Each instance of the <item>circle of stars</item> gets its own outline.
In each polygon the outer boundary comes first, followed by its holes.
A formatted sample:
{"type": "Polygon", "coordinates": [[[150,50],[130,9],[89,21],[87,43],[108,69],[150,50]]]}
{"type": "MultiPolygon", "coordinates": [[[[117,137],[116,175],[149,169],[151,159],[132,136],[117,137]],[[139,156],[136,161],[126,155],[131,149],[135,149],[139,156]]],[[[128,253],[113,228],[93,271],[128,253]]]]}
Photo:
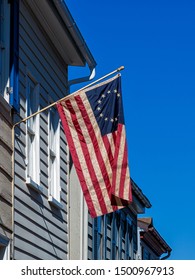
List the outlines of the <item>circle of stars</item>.
{"type": "MultiPolygon", "coordinates": [[[[111,94],[111,90],[106,91],[108,92],[102,94],[100,98],[97,102],[98,104],[97,111],[99,111],[100,112],[99,117],[103,119],[105,120],[103,121],[107,121],[105,122],[109,121],[113,123],[118,121],[118,116],[114,118],[110,118],[110,120],[108,116],[104,116],[104,114],[100,111],[102,110],[101,106],[101,102],[102,103],[104,98],[106,98],[106,94],[107,95],[111,94]]],[[[113,91],[115,95],[116,93],[117,98],[120,98],[121,94],[116,90],[118,89],[114,89],[113,91]]]]}

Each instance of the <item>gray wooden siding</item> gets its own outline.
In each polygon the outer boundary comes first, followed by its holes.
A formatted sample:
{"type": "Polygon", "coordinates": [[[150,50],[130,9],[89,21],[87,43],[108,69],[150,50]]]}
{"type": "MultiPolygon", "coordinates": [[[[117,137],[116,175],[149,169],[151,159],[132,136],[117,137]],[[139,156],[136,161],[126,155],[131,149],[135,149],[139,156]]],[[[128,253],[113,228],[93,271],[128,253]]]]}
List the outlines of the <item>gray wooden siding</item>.
{"type": "MultiPolygon", "coordinates": [[[[61,202],[63,206],[62,210],[57,209],[48,202],[48,112],[46,111],[40,115],[40,184],[43,188],[43,193],[39,194],[26,185],[26,127],[25,123],[21,123],[15,130],[15,195],[14,204],[15,208],[14,223],[14,259],[68,259],[68,214],[67,195],[68,173],[67,169],[68,163],[67,145],[65,140],[64,133],[61,128],[60,139],[60,170],[61,202]]],[[[55,101],[63,97],[66,93],[67,67],[56,53],[51,43],[47,38],[47,34],[43,33],[38,22],[23,1],[20,1],[19,49],[19,79],[20,111],[19,116],[15,116],[15,121],[26,117],[26,83],[28,71],[34,77],[40,86],[40,94],[39,99],[40,109],[48,105],[50,98],[55,101]]]]}
{"type": "Polygon", "coordinates": [[[11,116],[11,108],[3,98],[0,94],[0,152],[0,234],[9,238],[11,238],[12,228],[12,163],[11,165],[12,159],[12,134],[11,129],[12,125],[11,116]]]}
{"type": "Polygon", "coordinates": [[[93,260],[93,237],[94,239],[93,234],[93,221],[90,215],[87,217],[89,218],[88,223],[88,260],[93,260]]]}

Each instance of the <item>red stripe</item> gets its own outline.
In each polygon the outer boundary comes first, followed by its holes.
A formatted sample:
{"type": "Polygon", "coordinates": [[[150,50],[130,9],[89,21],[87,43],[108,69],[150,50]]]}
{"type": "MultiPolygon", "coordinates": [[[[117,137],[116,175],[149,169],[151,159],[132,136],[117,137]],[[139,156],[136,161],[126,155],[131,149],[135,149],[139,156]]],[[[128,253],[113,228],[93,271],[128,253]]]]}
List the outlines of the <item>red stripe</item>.
{"type": "Polygon", "coordinates": [[[80,164],[79,158],[72,138],[68,123],[64,110],[61,104],[57,104],[57,108],[61,119],[64,130],[65,132],[66,130],[66,136],[69,147],[71,151],[71,153],[73,160],[78,176],[81,183],[82,188],[88,207],[90,213],[92,217],[96,217],[97,216],[96,211],[92,202],[91,196],[88,190],[88,188],[86,184],[85,178],[83,174],[82,168],[80,164]],[[78,171],[79,169],[79,173],[78,171]]]}
{"type": "Polygon", "coordinates": [[[116,131],[112,133],[114,142],[114,146],[116,147],[117,133],[118,135],[117,131],[116,131]]]}
{"type": "MultiPolygon", "coordinates": [[[[114,159],[111,147],[110,142],[107,135],[104,135],[102,138],[102,139],[104,143],[105,148],[107,152],[107,156],[108,156],[111,167],[113,166],[113,163],[114,159]]],[[[114,135],[111,136],[114,137],[114,135]]]]}

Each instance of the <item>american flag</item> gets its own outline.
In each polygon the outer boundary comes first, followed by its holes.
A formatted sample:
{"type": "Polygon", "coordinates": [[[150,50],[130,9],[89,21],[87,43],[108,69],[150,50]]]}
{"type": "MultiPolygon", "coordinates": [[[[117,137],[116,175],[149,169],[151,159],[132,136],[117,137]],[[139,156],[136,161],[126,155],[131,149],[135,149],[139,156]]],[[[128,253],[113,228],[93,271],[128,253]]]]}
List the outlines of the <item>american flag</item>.
{"type": "Polygon", "coordinates": [[[95,217],[110,213],[126,206],[132,201],[132,196],[128,163],[127,147],[121,91],[121,76],[118,75],[95,86],[85,89],[69,95],[56,105],[58,109],[73,161],[89,211],[92,217],[95,217]]]}

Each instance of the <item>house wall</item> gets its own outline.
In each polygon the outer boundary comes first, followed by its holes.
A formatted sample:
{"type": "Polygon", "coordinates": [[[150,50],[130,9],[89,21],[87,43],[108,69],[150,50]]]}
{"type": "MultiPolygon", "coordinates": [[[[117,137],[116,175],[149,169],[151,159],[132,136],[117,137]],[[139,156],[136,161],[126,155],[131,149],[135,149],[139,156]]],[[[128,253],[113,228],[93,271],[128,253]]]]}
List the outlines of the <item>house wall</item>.
{"type": "Polygon", "coordinates": [[[152,249],[151,251],[151,247],[150,249],[145,242],[142,241],[140,242],[141,246],[141,259],[144,260],[157,260],[159,259],[159,255],[158,257],[152,249]]]}
{"type": "MultiPolygon", "coordinates": [[[[62,209],[59,209],[48,202],[48,160],[49,156],[48,149],[48,110],[39,115],[40,129],[40,152],[40,185],[43,189],[42,193],[38,193],[26,185],[26,176],[28,160],[26,157],[27,139],[27,131],[26,124],[22,123],[15,128],[15,175],[14,180],[15,184],[14,201],[14,259],[68,259],[68,197],[67,193],[68,177],[68,153],[64,133],[61,127],[60,136],[60,175],[61,201],[62,209]]],[[[66,94],[67,76],[67,66],[58,54],[42,29],[38,20],[31,12],[25,1],[20,1],[19,26],[19,83],[20,105],[19,115],[15,115],[15,123],[26,116],[26,108],[27,76],[30,75],[39,85],[39,101],[40,109],[48,105],[51,98],[54,102],[66,94]]]]}
{"type": "Polygon", "coordinates": [[[70,259],[72,260],[87,259],[88,227],[87,228],[88,222],[88,210],[82,191],[76,172],[74,165],[70,164],[71,168],[70,169],[70,173],[69,206],[69,218],[70,216],[69,223],[69,241],[70,259]]]}
{"type": "Polygon", "coordinates": [[[1,28],[0,33],[0,96],[1,94],[8,103],[9,103],[9,91],[5,88],[9,86],[9,75],[10,55],[10,4],[5,0],[0,0],[0,24],[1,28]]]}
{"type": "Polygon", "coordinates": [[[0,234],[11,239],[12,225],[12,163],[11,165],[12,159],[12,127],[11,108],[2,96],[0,94],[0,152],[0,234]]]}

